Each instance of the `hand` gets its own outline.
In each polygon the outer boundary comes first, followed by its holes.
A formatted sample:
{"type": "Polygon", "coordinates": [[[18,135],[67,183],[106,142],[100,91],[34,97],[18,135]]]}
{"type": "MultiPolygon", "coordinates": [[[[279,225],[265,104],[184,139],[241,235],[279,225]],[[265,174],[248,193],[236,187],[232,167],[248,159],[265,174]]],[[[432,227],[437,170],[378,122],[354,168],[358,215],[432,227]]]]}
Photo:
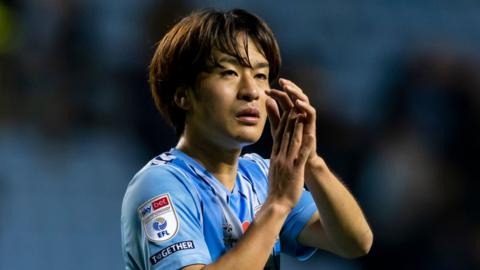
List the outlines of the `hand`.
{"type": "MultiPolygon", "coordinates": [[[[293,107],[305,117],[302,137],[308,137],[309,143],[308,148],[310,152],[307,162],[307,166],[321,158],[317,155],[316,146],[316,109],[310,104],[309,99],[303,92],[302,89],[291,81],[284,79],[279,80],[280,85],[283,89],[283,91],[273,89],[267,92],[268,95],[277,101],[283,111],[285,111],[293,107]]],[[[269,118],[272,127],[272,120],[278,122],[280,113],[277,112],[274,119],[269,118]]]]}
{"type": "MultiPolygon", "coordinates": [[[[273,140],[273,146],[270,160],[269,179],[269,200],[276,201],[290,209],[294,207],[298,201],[302,193],[304,184],[305,164],[312,151],[312,145],[315,145],[314,136],[311,136],[311,116],[313,107],[309,107],[308,100],[304,101],[305,96],[301,96],[294,101],[284,92],[272,89],[266,93],[270,96],[266,103],[269,120],[271,125],[271,129],[273,140]],[[280,106],[283,112],[280,112],[277,102],[280,106]]],[[[285,90],[291,87],[281,80],[280,82],[285,90]]],[[[291,92],[298,96],[298,89],[291,92]]],[[[315,134],[315,126],[313,126],[313,134],[315,134]]]]}

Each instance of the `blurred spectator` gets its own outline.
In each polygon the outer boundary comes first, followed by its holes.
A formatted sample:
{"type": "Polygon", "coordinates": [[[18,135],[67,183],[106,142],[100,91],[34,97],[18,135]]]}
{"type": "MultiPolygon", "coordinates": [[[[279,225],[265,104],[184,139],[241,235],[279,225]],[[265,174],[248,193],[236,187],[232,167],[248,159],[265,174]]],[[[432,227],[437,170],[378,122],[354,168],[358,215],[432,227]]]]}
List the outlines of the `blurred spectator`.
{"type": "MultiPolygon", "coordinates": [[[[479,204],[478,197],[478,181],[474,180],[478,173],[473,165],[480,143],[479,115],[477,70],[473,63],[458,56],[446,53],[430,52],[425,54],[414,54],[407,58],[403,66],[396,70],[391,90],[384,106],[385,111],[383,122],[376,131],[376,136],[362,178],[361,197],[377,234],[376,251],[380,258],[393,258],[400,253],[406,254],[394,263],[393,269],[472,269],[480,266],[471,251],[475,246],[471,236],[476,234],[479,223],[478,211],[474,210],[479,204]]],[[[379,268],[387,267],[392,270],[391,260],[377,261],[373,264],[379,268]]]]}

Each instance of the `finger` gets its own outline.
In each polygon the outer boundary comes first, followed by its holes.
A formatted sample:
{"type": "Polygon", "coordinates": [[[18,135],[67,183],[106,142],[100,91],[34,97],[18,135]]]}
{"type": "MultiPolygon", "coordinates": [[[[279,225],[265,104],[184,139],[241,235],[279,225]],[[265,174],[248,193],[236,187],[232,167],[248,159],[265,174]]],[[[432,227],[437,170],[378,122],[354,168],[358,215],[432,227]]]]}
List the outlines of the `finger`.
{"type": "Polygon", "coordinates": [[[278,106],[276,101],[269,97],[267,97],[266,104],[267,114],[270,124],[270,128],[272,137],[274,137],[275,133],[275,131],[277,128],[280,121],[280,114],[278,106]]]}
{"type": "Polygon", "coordinates": [[[275,130],[274,134],[272,150],[272,155],[276,155],[278,154],[282,143],[282,139],[284,134],[285,127],[288,117],[288,113],[284,113],[281,118],[276,130],[275,130]]]}
{"type": "Polygon", "coordinates": [[[280,148],[279,153],[287,155],[290,142],[296,119],[295,110],[293,109],[289,111],[283,135],[280,148]]]}
{"type": "Polygon", "coordinates": [[[298,152],[301,146],[302,141],[303,127],[303,120],[301,117],[297,117],[295,122],[292,136],[289,147],[287,153],[289,157],[295,158],[298,156],[298,152]]]}
{"type": "Polygon", "coordinates": [[[282,86],[286,93],[290,95],[294,99],[299,99],[304,101],[309,102],[308,96],[304,93],[303,92],[301,88],[299,87],[294,83],[292,81],[281,78],[279,81],[280,85],[282,86]]]}
{"type": "Polygon", "coordinates": [[[301,111],[306,113],[305,117],[306,119],[306,125],[308,125],[315,124],[316,118],[316,110],[310,104],[306,102],[301,100],[297,100],[295,103],[296,107],[300,109],[301,111]]]}
{"type": "Polygon", "coordinates": [[[298,153],[298,156],[294,163],[296,166],[300,166],[300,167],[305,165],[308,157],[313,148],[312,144],[315,142],[314,136],[311,134],[304,134],[302,138],[302,142],[298,153]]]}
{"type": "Polygon", "coordinates": [[[275,89],[271,89],[268,93],[269,96],[277,101],[283,111],[288,111],[294,106],[293,102],[286,92],[275,89]]]}

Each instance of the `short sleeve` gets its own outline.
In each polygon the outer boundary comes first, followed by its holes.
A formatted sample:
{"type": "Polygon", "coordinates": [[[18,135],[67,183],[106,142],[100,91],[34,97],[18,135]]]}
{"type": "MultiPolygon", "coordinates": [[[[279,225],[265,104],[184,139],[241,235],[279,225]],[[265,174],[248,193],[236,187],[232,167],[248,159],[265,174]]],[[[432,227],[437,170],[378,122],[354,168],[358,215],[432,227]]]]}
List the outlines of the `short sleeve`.
{"type": "Polygon", "coordinates": [[[315,203],[310,192],[305,190],[296,206],[292,210],[288,216],[282,229],[280,235],[282,252],[286,253],[297,258],[298,260],[303,261],[307,260],[314,254],[317,249],[303,245],[297,241],[297,237],[317,210],[315,203]]]}
{"type": "Polygon", "coordinates": [[[167,165],[156,165],[143,170],[134,177],[128,187],[122,205],[122,236],[123,252],[127,265],[127,269],[178,269],[193,264],[211,264],[211,258],[203,234],[201,207],[195,187],[188,181],[187,176],[180,171],[167,165]]]}

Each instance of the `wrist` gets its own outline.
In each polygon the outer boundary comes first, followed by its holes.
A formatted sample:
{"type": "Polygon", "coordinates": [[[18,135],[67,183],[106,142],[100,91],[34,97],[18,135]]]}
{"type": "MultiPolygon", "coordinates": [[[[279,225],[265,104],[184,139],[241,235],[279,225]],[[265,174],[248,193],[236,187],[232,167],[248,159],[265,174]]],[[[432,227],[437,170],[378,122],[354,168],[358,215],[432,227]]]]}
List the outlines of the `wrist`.
{"type": "Polygon", "coordinates": [[[325,162],[319,155],[315,153],[311,155],[310,155],[308,159],[307,158],[306,167],[307,171],[316,170],[323,170],[321,171],[328,169],[325,162]]]}
{"type": "Polygon", "coordinates": [[[279,199],[267,198],[267,200],[262,207],[262,210],[265,210],[267,213],[272,214],[279,216],[284,216],[286,217],[290,212],[293,207],[286,202],[281,202],[283,201],[279,199]]]}
{"type": "Polygon", "coordinates": [[[319,176],[329,172],[329,171],[328,167],[323,159],[315,153],[312,157],[307,160],[305,171],[305,182],[308,187],[310,180],[315,179],[314,175],[319,176]]]}

